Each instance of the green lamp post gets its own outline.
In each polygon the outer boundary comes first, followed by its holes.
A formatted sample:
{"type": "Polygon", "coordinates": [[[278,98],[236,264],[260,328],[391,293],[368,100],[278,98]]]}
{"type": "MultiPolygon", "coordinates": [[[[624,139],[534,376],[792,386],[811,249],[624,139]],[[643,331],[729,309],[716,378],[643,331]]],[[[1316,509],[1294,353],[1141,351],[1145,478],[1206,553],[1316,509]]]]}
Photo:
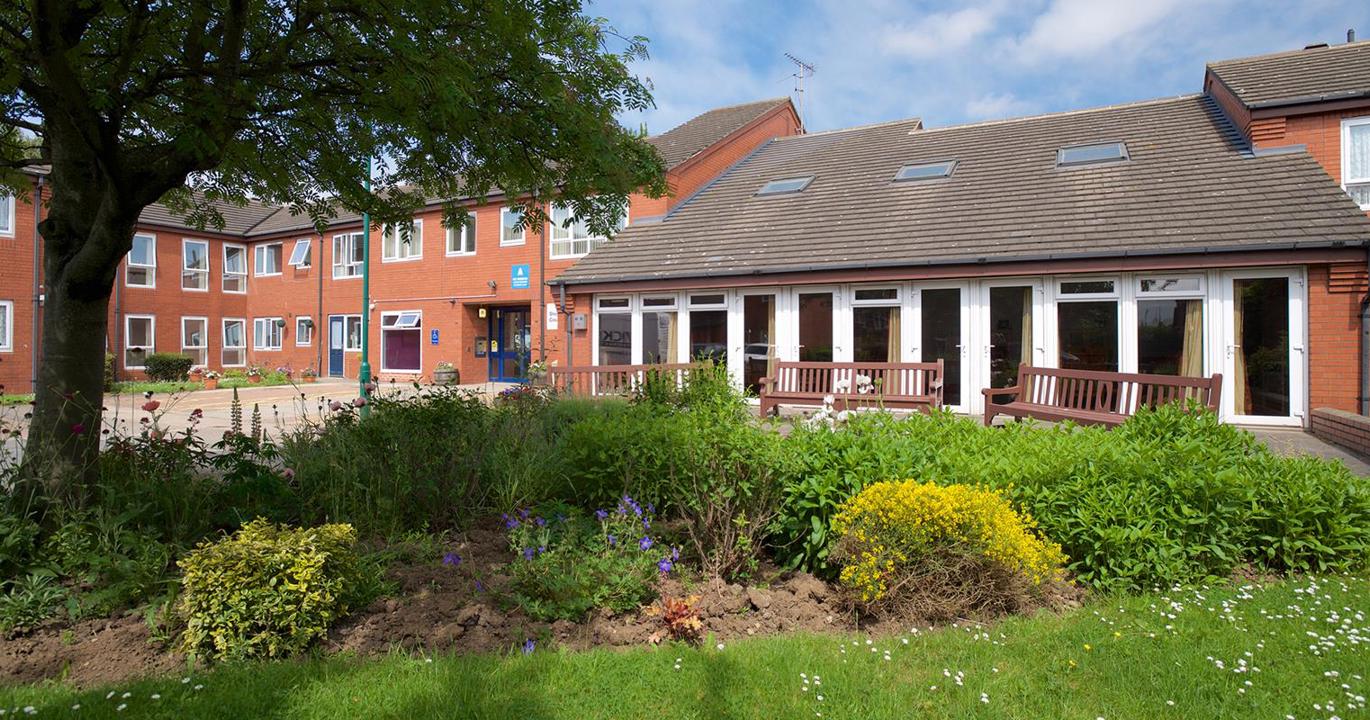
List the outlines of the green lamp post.
{"type": "MultiPolygon", "coordinates": [[[[369,212],[363,212],[363,223],[362,303],[361,314],[361,354],[359,372],[360,395],[365,402],[360,410],[363,417],[369,416],[370,406],[370,394],[368,388],[371,381],[371,367],[369,359],[369,336],[370,296],[369,291],[370,269],[370,219],[369,212]]],[[[369,195],[371,188],[372,160],[367,158],[367,171],[364,187],[369,195]]]]}

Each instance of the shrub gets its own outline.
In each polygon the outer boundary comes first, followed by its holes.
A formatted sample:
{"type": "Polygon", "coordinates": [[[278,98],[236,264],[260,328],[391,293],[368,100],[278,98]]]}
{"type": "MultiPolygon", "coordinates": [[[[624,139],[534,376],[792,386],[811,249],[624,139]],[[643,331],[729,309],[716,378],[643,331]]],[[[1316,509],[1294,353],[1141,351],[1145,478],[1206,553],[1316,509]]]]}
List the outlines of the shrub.
{"type": "Polygon", "coordinates": [[[113,391],[115,384],[115,358],[114,354],[106,352],[104,357],[103,376],[103,391],[108,392],[113,391]]]}
{"type": "Polygon", "coordinates": [[[229,538],[201,544],[179,562],[183,575],[179,612],[187,625],[181,645],[188,653],[216,658],[281,657],[302,651],[325,634],[330,624],[350,611],[364,580],[354,547],[356,534],[350,525],[338,524],[296,529],[255,519],[229,538]]]}
{"type": "Polygon", "coordinates": [[[192,358],[183,355],[171,353],[152,353],[146,357],[144,370],[149,379],[155,381],[184,381],[194,362],[192,358]]]}
{"type": "Polygon", "coordinates": [[[1032,519],[1015,513],[1007,500],[992,490],[956,484],[946,486],[912,481],[874,483],[842,507],[834,519],[833,528],[838,537],[834,557],[841,564],[840,583],[858,605],[870,612],[942,619],[965,616],[970,611],[1016,611],[1029,604],[1036,588],[1059,577],[1064,558],[1059,547],[1041,538],[1033,529],[1032,519]]]}
{"type": "Polygon", "coordinates": [[[0,595],[0,634],[31,629],[40,624],[55,614],[66,597],[66,590],[57,584],[51,573],[35,572],[9,582],[8,590],[0,595]]]}
{"type": "Polygon", "coordinates": [[[672,570],[679,552],[670,548],[652,531],[653,509],[624,496],[614,510],[597,510],[593,520],[580,516],[578,512],[566,506],[553,507],[552,520],[526,510],[503,516],[515,558],[510,567],[512,598],[530,616],[539,620],[580,620],[591,610],[602,608],[615,612],[631,611],[654,597],[656,577],[672,570]]]}

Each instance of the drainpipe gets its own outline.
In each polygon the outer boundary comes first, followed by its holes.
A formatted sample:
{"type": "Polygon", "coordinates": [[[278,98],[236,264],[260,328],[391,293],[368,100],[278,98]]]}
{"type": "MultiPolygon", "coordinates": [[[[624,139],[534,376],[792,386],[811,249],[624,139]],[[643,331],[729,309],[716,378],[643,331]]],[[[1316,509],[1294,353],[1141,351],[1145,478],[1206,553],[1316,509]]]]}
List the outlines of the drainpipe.
{"type": "Polygon", "coordinates": [[[541,246],[539,250],[538,310],[539,314],[539,361],[546,362],[546,294],[547,290],[545,272],[546,257],[549,246],[549,232],[548,223],[543,223],[541,246]]]}
{"type": "Polygon", "coordinates": [[[571,315],[567,310],[566,285],[563,283],[559,285],[561,308],[566,331],[566,367],[574,367],[572,348],[573,332],[571,319],[571,315]]]}
{"type": "MultiPolygon", "coordinates": [[[[1363,297],[1360,308],[1361,341],[1360,354],[1361,365],[1360,372],[1360,415],[1365,416],[1370,415],[1370,287],[1367,287],[1367,294],[1363,297]]],[[[1368,282],[1370,282],[1370,249],[1367,249],[1367,262],[1368,282]]]]}
{"type": "Polygon", "coordinates": [[[316,359],[315,370],[318,375],[324,375],[323,356],[324,343],[330,341],[326,334],[321,333],[321,329],[326,327],[322,324],[323,317],[323,281],[324,235],[320,232],[318,251],[315,256],[316,272],[318,276],[317,307],[316,316],[314,320],[315,324],[312,330],[316,348],[316,359]]]}
{"type": "Polygon", "coordinates": [[[40,225],[42,213],[42,191],[44,184],[44,177],[38,174],[35,179],[34,205],[32,292],[31,367],[31,391],[36,393],[37,389],[40,354],[41,313],[42,307],[42,287],[41,240],[40,225]]]}

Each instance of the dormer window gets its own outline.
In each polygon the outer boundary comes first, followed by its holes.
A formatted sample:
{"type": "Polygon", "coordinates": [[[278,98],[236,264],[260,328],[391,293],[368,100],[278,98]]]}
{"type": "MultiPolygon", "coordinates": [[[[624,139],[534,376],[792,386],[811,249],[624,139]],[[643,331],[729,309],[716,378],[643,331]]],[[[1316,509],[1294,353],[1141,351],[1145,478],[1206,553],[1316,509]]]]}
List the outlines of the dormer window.
{"type": "Polygon", "coordinates": [[[952,175],[957,164],[956,160],[949,160],[940,162],[913,164],[905,165],[898,170],[894,178],[895,181],[915,181],[928,180],[948,177],[952,175]]]}
{"type": "Polygon", "coordinates": [[[757,192],[757,195],[769,195],[791,193],[796,193],[805,189],[813,180],[815,176],[807,176],[774,180],[767,183],[757,192]]]}
{"type": "Polygon", "coordinates": [[[1116,162],[1130,159],[1125,143],[1121,142],[1104,143],[1063,147],[1058,150],[1057,167],[1068,167],[1116,162]]]}

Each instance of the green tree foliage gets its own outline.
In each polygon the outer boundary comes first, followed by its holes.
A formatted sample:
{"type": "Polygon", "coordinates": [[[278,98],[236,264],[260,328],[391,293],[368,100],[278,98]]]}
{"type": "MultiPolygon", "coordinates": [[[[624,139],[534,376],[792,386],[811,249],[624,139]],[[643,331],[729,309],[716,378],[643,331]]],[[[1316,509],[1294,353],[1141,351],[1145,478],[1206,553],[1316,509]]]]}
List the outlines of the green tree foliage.
{"type": "MultiPolygon", "coordinates": [[[[150,2],[143,0],[5,0],[0,3],[0,130],[38,139],[37,158],[24,142],[0,142],[0,183],[24,198],[32,194],[20,170],[42,165],[50,195],[43,233],[47,301],[35,416],[27,454],[55,491],[80,494],[95,465],[100,409],[101,363],[109,298],[118,263],[130,248],[134,226],[144,207],[162,200],[197,225],[224,225],[212,202],[281,204],[319,223],[340,210],[369,211],[381,222],[407,216],[427,198],[475,198],[522,204],[534,227],[545,220],[539,201],[559,195],[597,231],[611,230],[629,191],[665,192],[661,160],[639,136],[616,123],[616,114],[650,105],[649,90],[628,70],[628,61],[646,55],[643,38],[625,37],[582,13],[580,0],[450,0],[237,0],[150,2]],[[373,194],[362,189],[364,158],[382,158],[373,194]]],[[[449,200],[449,221],[462,212],[449,200]]]]}

